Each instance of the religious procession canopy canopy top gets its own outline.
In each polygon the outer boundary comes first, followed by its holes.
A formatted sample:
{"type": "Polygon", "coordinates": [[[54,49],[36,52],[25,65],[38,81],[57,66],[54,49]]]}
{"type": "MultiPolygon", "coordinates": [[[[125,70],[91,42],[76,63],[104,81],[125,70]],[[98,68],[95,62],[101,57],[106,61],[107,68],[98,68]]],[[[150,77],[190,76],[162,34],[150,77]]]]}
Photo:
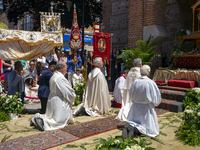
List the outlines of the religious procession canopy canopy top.
{"type": "Polygon", "coordinates": [[[0,29],[0,59],[7,60],[31,60],[40,56],[43,56],[49,53],[54,50],[55,47],[62,46],[63,44],[63,37],[62,32],[47,32],[49,33],[41,32],[36,32],[28,31],[16,30],[0,29]]]}
{"type": "Polygon", "coordinates": [[[0,59],[7,60],[31,60],[50,53],[54,51],[55,47],[62,47],[63,45],[63,34],[61,30],[61,18],[59,13],[54,13],[53,11],[53,7],[54,3],[52,1],[51,4],[51,13],[47,12],[41,12],[41,32],[25,31],[19,30],[15,30],[1,29],[0,27],[0,59]]]}

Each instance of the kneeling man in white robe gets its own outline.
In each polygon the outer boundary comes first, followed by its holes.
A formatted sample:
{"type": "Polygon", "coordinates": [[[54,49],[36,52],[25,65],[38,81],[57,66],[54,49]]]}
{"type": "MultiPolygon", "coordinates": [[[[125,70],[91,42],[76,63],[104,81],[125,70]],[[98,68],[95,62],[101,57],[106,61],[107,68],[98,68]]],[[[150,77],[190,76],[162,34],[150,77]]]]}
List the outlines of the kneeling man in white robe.
{"type": "Polygon", "coordinates": [[[115,82],[114,94],[114,98],[112,102],[113,103],[112,107],[115,106],[119,107],[120,109],[121,107],[123,95],[124,90],[123,90],[127,75],[129,71],[130,70],[124,70],[122,74],[115,82]]]}
{"type": "Polygon", "coordinates": [[[65,77],[66,69],[67,71],[67,66],[65,62],[59,62],[56,67],[57,71],[54,73],[49,82],[50,90],[50,92],[47,103],[46,111],[45,115],[42,115],[38,113],[36,114],[32,117],[30,125],[34,125],[43,131],[46,130],[52,130],[65,127],[68,123],[73,122],[72,106],[74,102],[76,96],[75,92],[71,86],[71,85],[65,77]]]}
{"type": "Polygon", "coordinates": [[[123,91],[124,89],[123,95],[122,106],[119,112],[117,117],[115,118],[121,121],[127,121],[127,119],[128,113],[132,104],[132,102],[129,97],[129,91],[132,84],[134,80],[135,80],[140,77],[141,77],[140,70],[141,65],[142,67],[142,62],[141,58],[136,58],[138,59],[134,59],[134,64],[133,62],[134,67],[132,67],[127,76],[124,86],[123,91]]]}
{"type": "Polygon", "coordinates": [[[83,100],[81,104],[76,107],[73,113],[74,115],[78,115],[79,114],[85,109],[85,111],[88,115],[93,116],[98,116],[109,115],[111,104],[108,87],[107,82],[104,75],[103,74],[100,69],[101,68],[103,64],[102,62],[102,58],[98,57],[96,58],[95,58],[93,62],[96,67],[90,72],[88,76],[88,80],[83,94],[83,100]]]}
{"type": "Polygon", "coordinates": [[[133,83],[130,89],[130,98],[132,102],[133,102],[127,118],[127,124],[125,124],[125,128],[123,129],[122,136],[124,139],[128,136],[134,137],[134,135],[136,136],[139,134],[144,134],[148,136],[153,137],[157,136],[159,133],[159,128],[156,111],[155,108],[157,106],[161,103],[162,97],[161,99],[161,94],[156,84],[153,80],[148,79],[147,75],[151,74],[150,73],[150,67],[146,65],[145,65],[141,67],[141,72],[142,78],[140,79],[136,79],[133,83]]]}

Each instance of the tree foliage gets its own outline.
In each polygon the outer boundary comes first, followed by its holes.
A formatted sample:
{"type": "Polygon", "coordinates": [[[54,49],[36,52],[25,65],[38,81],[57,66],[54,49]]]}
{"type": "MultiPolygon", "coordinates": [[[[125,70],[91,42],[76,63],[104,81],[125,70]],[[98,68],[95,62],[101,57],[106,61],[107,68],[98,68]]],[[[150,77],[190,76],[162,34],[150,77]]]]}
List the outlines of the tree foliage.
{"type": "Polygon", "coordinates": [[[122,54],[121,54],[117,57],[125,67],[125,68],[129,69],[133,67],[133,62],[135,58],[141,58],[142,60],[142,64],[145,65],[151,65],[152,60],[157,56],[161,56],[159,54],[155,54],[155,52],[153,50],[157,47],[154,42],[151,41],[152,37],[151,35],[147,41],[147,42],[140,40],[136,42],[137,48],[133,50],[134,49],[127,49],[123,50],[122,54]]]}
{"type": "Polygon", "coordinates": [[[8,26],[5,24],[1,22],[0,23],[0,28],[8,29],[8,26]]]}
{"type": "MultiPolygon", "coordinates": [[[[3,6],[4,12],[6,12],[9,22],[13,22],[16,25],[18,21],[19,20],[25,17],[26,17],[27,14],[31,15],[33,20],[34,20],[34,30],[38,30],[40,27],[40,13],[38,12],[50,12],[51,2],[52,1],[46,0],[3,0],[3,6]]],[[[56,1],[58,0],[51,0],[57,5],[55,6],[54,7],[54,12],[63,13],[65,13],[61,15],[61,26],[67,28],[71,28],[73,19],[74,4],[76,4],[77,17],[79,26],[81,29],[82,25],[82,17],[83,13],[82,11],[83,5],[83,1],[81,0],[74,0],[70,2],[72,2],[72,6],[69,11],[66,4],[66,0],[62,0],[56,1]]],[[[92,26],[95,21],[95,17],[99,17],[101,21],[102,19],[102,13],[101,15],[102,9],[102,3],[100,2],[96,2],[96,0],[84,0],[84,10],[85,8],[84,15],[84,25],[86,28],[90,26],[92,26]]],[[[96,22],[99,23],[101,22],[96,22]]]]}

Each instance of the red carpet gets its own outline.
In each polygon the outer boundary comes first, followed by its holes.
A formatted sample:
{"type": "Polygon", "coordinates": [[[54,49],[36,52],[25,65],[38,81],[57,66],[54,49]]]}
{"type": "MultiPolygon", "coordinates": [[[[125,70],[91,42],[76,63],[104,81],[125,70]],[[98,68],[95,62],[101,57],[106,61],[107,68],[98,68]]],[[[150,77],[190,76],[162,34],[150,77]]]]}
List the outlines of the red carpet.
{"type": "MultiPolygon", "coordinates": [[[[77,140],[90,136],[92,136],[96,134],[98,134],[109,131],[110,130],[117,129],[117,126],[122,124],[124,123],[117,120],[115,120],[116,115],[92,121],[84,122],[79,124],[67,126],[65,128],[51,131],[42,132],[42,133],[29,136],[12,140],[9,140],[0,144],[0,150],[20,150],[24,149],[29,150],[36,150],[45,149],[58,146],[64,144],[77,140]]],[[[156,108],[157,115],[168,112],[162,109],[156,108]]]]}

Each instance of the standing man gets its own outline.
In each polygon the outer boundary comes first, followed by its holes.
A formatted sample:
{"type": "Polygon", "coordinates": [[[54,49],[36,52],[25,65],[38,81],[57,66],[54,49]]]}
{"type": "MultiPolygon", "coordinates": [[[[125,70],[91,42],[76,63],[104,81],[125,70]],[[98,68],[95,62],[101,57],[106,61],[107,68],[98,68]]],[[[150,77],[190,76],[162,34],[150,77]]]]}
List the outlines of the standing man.
{"type": "Polygon", "coordinates": [[[14,65],[15,66],[15,70],[11,71],[8,75],[8,93],[6,94],[11,95],[16,95],[16,92],[19,92],[21,95],[22,102],[24,105],[24,95],[25,97],[24,92],[25,88],[24,81],[22,75],[23,66],[21,62],[20,61],[16,61],[14,65]]]}
{"type": "Polygon", "coordinates": [[[126,80],[125,85],[124,83],[124,88],[123,88],[124,90],[122,103],[122,107],[119,112],[118,116],[115,118],[120,120],[123,121],[127,121],[127,116],[131,106],[132,102],[129,97],[129,91],[132,84],[135,79],[136,81],[136,79],[141,77],[140,70],[141,65],[142,67],[142,59],[140,58],[136,58],[138,59],[134,59],[134,64],[133,62],[134,67],[132,68],[131,69],[128,74],[126,80]]]}
{"type": "Polygon", "coordinates": [[[49,63],[49,65],[48,69],[46,69],[44,70],[40,79],[38,92],[38,96],[41,102],[41,109],[40,113],[43,114],[45,114],[47,102],[50,91],[49,87],[49,83],[51,76],[52,78],[53,73],[56,69],[56,63],[57,62],[53,61],[49,63]]]}
{"type": "Polygon", "coordinates": [[[45,115],[42,115],[38,113],[33,116],[30,124],[33,124],[41,130],[43,131],[46,130],[53,130],[61,128],[64,128],[68,123],[73,122],[72,107],[73,104],[76,96],[75,92],[68,81],[64,76],[66,72],[67,68],[67,66],[65,62],[59,62],[56,66],[57,72],[56,70],[49,82],[50,89],[50,93],[48,98],[46,111],[45,115]]]}
{"type": "Polygon", "coordinates": [[[114,89],[115,85],[115,80],[117,79],[118,75],[117,71],[118,72],[117,68],[118,70],[117,57],[117,51],[115,47],[114,47],[112,51],[111,67],[111,75],[112,85],[112,89],[114,89]]]}

